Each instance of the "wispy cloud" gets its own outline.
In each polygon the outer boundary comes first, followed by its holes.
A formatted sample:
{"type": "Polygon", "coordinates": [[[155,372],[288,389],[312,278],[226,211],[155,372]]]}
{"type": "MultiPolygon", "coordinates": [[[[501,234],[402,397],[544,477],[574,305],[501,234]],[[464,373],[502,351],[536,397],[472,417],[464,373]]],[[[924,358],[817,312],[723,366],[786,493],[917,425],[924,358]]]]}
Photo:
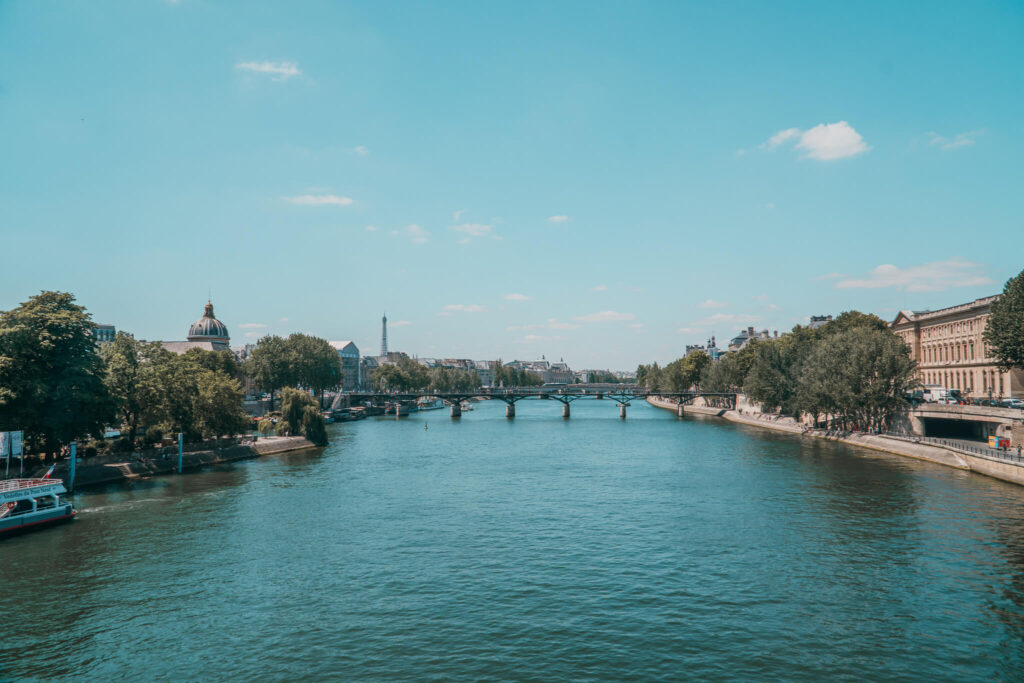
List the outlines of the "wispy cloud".
{"type": "Polygon", "coordinates": [[[822,275],[811,278],[812,281],[822,281],[847,277],[848,275],[836,272],[826,274],[822,275]]]}
{"type": "Polygon", "coordinates": [[[466,213],[469,209],[461,209],[453,212],[453,221],[459,221],[462,215],[466,213]]]}
{"type": "Polygon", "coordinates": [[[426,243],[430,236],[430,232],[418,225],[414,224],[410,224],[403,229],[397,229],[390,231],[394,235],[405,236],[415,243],[426,243]]]}
{"type": "Polygon", "coordinates": [[[631,328],[635,329],[639,329],[644,328],[645,325],[642,323],[635,323],[630,325],[631,328]]]}
{"type": "Polygon", "coordinates": [[[676,331],[680,334],[694,334],[701,333],[704,331],[700,328],[692,327],[682,327],[676,331]]]}
{"type": "Polygon", "coordinates": [[[371,154],[370,149],[362,145],[359,145],[353,148],[353,150],[357,155],[362,156],[368,156],[371,154]]]}
{"type": "Polygon", "coordinates": [[[377,227],[373,225],[367,225],[365,228],[366,231],[373,232],[377,231],[377,227]]]}
{"type": "Polygon", "coordinates": [[[962,260],[953,259],[945,261],[931,262],[926,264],[901,268],[892,264],[883,264],[873,269],[864,278],[840,280],[835,286],[839,289],[854,289],[897,288],[910,292],[941,291],[958,287],[985,286],[991,285],[995,282],[981,272],[983,264],[962,260]]]}
{"type": "Polygon", "coordinates": [[[451,226],[452,230],[462,233],[466,235],[459,243],[468,243],[472,239],[478,237],[490,237],[496,239],[501,239],[493,230],[493,225],[476,223],[465,223],[463,224],[451,226]]]}
{"type": "Polygon", "coordinates": [[[414,325],[411,321],[403,320],[398,320],[396,321],[388,321],[388,327],[402,327],[414,325]]]}
{"type": "Polygon", "coordinates": [[[596,292],[600,292],[607,291],[608,289],[609,288],[605,285],[601,284],[593,287],[591,287],[591,291],[596,292]]]}
{"type": "Polygon", "coordinates": [[[263,323],[244,323],[238,325],[239,328],[246,329],[260,329],[265,328],[268,326],[263,323]]]}
{"type": "Polygon", "coordinates": [[[286,317],[281,317],[283,318],[280,318],[279,322],[288,322],[290,318],[286,317]]]}
{"type": "Polygon", "coordinates": [[[845,121],[840,121],[835,123],[819,124],[807,130],[796,128],[785,129],[776,133],[758,147],[763,150],[772,150],[792,142],[795,148],[803,152],[802,157],[823,161],[832,161],[852,157],[866,152],[871,149],[856,130],[845,121]]]}
{"type": "Polygon", "coordinates": [[[331,194],[307,194],[291,197],[283,197],[284,200],[296,205],[313,206],[348,206],[352,204],[354,200],[348,197],[331,194]]]}
{"type": "Polygon", "coordinates": [[[699,308],[707,309],[722,308],[729,306],[729,302],[717,301],[712,299],[708,299],[698,304],[699,308]]]}
{"type": "Polygon", "coordinates": [[[302,73],[295,62],[281,61],[282,62],[260,61],[250,61],[248,62],[240,62],[235,65],[236,70],[268,75],[275,80],[284,80],[301,74],[302,73]]]}
{"type": "Polygon", "coordinates": [[[554,215],[547,218],[547,222],[558,224],[559,223],[563,223],[568,221],[571,219],[566,215],[554,215]]]}
{"type": "Polygon", "coordinates": [[[926,134],[930,137],[929,145],[936,146],[945,151],[949,151],[967,146],[973,145],[978,137],[985,133],[985,129],[978,129],[957,134],[952,137],[946,137],[933,132],[926,134]]]}
{"type": "Polygon", "coordinates": [[[451,304],[445,306],[442,312],[449,314],[457,312],[468,313],[478,313],[487,311],[487,307],[477,304],[451,304]]]}
{"type": "Polygon", "coordinates": [[[245,338],[252,339],[259,338],[261,337],[263,333],[259,332],[246,332],[244,335],[245,338]]]}
{"type": "Polygon", "coordinates": [[[575,317],[573,319],[580,322],[611,322],[630,321],[636,318],[632,313],[624,313],[608,310],[587,315],[575,317]]]}
{"type": "Polygon", "coordinates": [[[505,300],[514,301],[527,301],[532,300],[532,297],[526,295],[521,293],[511,293],[505,295],[504,298],[505,300]]]}

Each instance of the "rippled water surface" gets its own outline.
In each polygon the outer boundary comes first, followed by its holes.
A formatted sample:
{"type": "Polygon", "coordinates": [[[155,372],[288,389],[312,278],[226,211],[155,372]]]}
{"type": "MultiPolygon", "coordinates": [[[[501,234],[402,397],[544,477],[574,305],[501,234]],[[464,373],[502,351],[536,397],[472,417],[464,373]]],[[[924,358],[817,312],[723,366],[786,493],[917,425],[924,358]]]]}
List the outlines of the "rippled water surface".
{"type": "Polygon", "coordinates": [[[75,523],[0,542],[0,679],[44,678],[213,680],[218,679],[634,679],[949,680],[1024,679],[1024,488],[929,464],[696,417],[680,421],[671,413],[636,404],[623,422],[611,401],[577,401],[567,422],[556,402],[520,402],[515,421],[505,421],[502,403],[488,401],[453,423],[444,411],[333,426],[329,448],[290,454],[75,497],[81,513],[75,523]]]}

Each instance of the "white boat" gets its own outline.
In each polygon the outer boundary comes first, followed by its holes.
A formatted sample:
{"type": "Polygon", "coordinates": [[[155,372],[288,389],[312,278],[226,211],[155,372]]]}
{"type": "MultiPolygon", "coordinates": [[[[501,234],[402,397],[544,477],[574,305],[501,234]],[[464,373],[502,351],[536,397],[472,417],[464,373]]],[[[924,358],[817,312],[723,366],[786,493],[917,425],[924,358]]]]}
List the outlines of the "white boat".
{"type": "Polygon", "coordinates": [[[12,479],[0,481],[0,539],[15,532],[72,519],[76,513],[71,503],[60,500],[60,495],[67,492],[61,479],[36,478],[34,479],[12,479]]]}
{"type": "Polygon", "coordinates": [[[475,410],[472,402],[468,401],[463,401],[461,404],[461,409],[463,412],[475,410]]]}

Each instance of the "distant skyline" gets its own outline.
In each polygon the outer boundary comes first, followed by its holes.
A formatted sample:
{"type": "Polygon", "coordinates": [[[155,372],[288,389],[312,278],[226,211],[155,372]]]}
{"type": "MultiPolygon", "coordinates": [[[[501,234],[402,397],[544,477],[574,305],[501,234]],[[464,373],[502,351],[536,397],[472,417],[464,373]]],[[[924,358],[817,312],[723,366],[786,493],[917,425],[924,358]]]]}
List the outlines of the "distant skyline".
{"type": "Polygon", "coordinates": [[[182,340],[210,296],[235,345],[269,334],[307,332],[332,340],[352,339],[366,355],[379,350],[381,315],[389,312],[389,348],[420,356],[566,360],[575,368],[634,369],[639,362],[668,362],[714,333],[722,342],[749,325],[783,332],[815,315],[858,309],[891,320],[900,309],[937,309],[995,293],[1021,269],[1024,89],[1020,38],[1024,33],[1024,5],[1017,3],[621,3],[302,3],[222,3],[205,0],[43,3],[14,0],[0,4],[0,244],[0,309],[8,309],[44,289],[70,290],[95,318],[146,339],[182,340]]]}

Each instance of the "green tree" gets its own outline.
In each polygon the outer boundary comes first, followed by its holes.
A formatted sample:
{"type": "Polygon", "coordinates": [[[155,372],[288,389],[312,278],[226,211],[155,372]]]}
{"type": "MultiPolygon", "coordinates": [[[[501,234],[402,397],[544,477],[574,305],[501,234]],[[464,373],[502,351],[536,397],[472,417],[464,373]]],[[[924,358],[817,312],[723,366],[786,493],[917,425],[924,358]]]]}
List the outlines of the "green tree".
{"type": "Polygon", "coordinates": [[[45,291],[0,316],[0,430],[24,430],[30,447],[41,446],[47,452],[55,452],[63,444],[87,435],[100,436],[105,425],[116,418],[115,404],[104,382],[105,372],[92,335],[93,325],[89,315],[69,293],[45,291]]]}
{"type": "Polygon", "coordinates": [[[1005,370],[1013,368],[1024,368],[1024,270],[1015,277],[1008,280],[1000,297],[992,303],[983,337],[998,365],[1005,370]]]}
{"type": "Polygon", "coordinates": [[[243,390],[238,381],[221,372],[201,368],[196,379],[197,391],[195,398],[195,407],[196,429],[202,433],[204,437],[212,437],[233,436],[250,428],[252,421],[242,408],[243,390]]]}
{"type": "Polygon", "coordinates": [[[289,347],[281,337],[274,335],[269,335],[260,339],[244,365],[244,371],[253,381],[259,387],[270,394],[272,410],[274,406],[274,396],[275,392],[285,386],[293,383],[293,368],[289,356],[289,347]]]}
{"type": "Polygon", "coordinates": [[[118,331],[113,342],[104,346],[101,352],[105,366],[105,383],[108,391],[115,403],[122,427],[128,430],[128,443],[133,443],[144,418],[158,398],[153,380],[153,364],[146,361],[162,349],[158,343],[147,343],[136,340],[132,335],[118,331]]]}
{"type": "Polygon", "coordinates": [[[241,381],[243,377],[243,372],[233,353],[227,350],[213,351],[196,348],[191,348],[183,356],[192,363],[210,370],[219,372],[231,378],[241,381]]]}
{"type": "Polygon", "coordinates": [[[323,401],[323,391],[339,388],[342,381],[342,369],[338,352],[324,339],[294,332],[285,340],[286,356],[291,367],[288,373],[289,383],[311,389],[323,401]]]}
{"type": "Polygon", "coordinates": [[[305,392],[293,388],[287,387],[281,390],[282,403],[281,410],[282,416],[278,426],[279,431],[286,431],[294,435],[302,435],[318,446],[323,446],[327,445],[326,429],[320,409],[315,399],[305,392]]]}

